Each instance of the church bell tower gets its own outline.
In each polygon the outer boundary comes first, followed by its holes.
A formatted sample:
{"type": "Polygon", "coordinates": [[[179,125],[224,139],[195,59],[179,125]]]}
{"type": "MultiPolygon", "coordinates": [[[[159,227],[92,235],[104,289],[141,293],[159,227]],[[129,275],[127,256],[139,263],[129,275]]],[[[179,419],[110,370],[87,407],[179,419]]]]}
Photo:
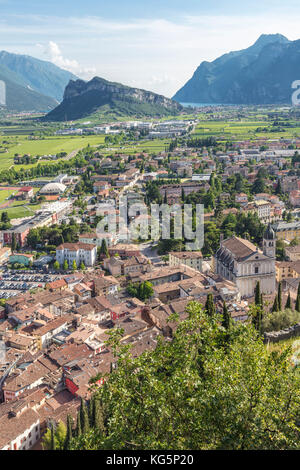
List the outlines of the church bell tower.
{"type": "Polygon", "coordinates": [[[270,224],[269,225],[263,236],[263,254],[271,258],[275,259],[276,255],[276,238],[275,233],[270,224]]]}

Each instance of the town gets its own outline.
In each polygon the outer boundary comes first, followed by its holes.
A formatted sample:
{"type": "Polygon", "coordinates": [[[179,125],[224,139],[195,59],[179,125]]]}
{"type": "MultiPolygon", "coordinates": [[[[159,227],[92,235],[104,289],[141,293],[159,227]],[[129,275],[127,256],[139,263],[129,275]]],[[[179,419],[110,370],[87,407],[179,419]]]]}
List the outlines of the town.
{"type": "MultiPolygon", "coordinates": [[[[0,409],[0,449],[41,449],[52,423],[66,423],[69,415],[75,420],[82,404],[92,397],[91,381],[100,388],[117,365],[110,339],[112,331],[122,329],[122,344],[131,346],[131,354],[135,357],[156,348],[160,337],[171,341],[178,324],[169,320],[175,312],[183,321],[187,316],[187,306],[195,300],[208,309],[212,302],[216,311],[222,314],[225,307],[234,323],[250,321],[259,289],[266,314],[260,326],[268,342],[287,340],[297,333],[294,319],[300,325],[300,149],[300,137],[261,137],[257,135],[242,139],[233,135],[202,135],[202,128],[230,116],[232,122],[247,122],[247,108],[240,109],[215,107],[188,115],[183,114],[178,121],[110,123],[86,130],[71,126],[52,132],[58,136],[85,134],[88,143],[66,160],[67,151],[57,156],[61,166],[56,167],[57,159],[52,164],[19,168],[17,164],[1,172],[0,327],[1,352],[0,385],[1,400],[0,409]],[[204,208],[204,243],[198,251],[188,251],[184,237],[166,239],[152,240],[150,231],[133,239],[126,228],[128,221],[141,227],[149,216],[152,203],[169,205],[171,213],[173,204],[202,204],[204,208]],[[118,201],[126,196],[129,208],[142,201],[149,213],[128,212],[125,221],[118,208],[118,201]],[[101,221],[104,226],[110,216],[114,216],[118,227],[125,223],[125,228],[114,234],[97,230],[101,221]],[[89,136],[95,133],[110,135],[115,127],[116,136],[102,141],[101,145],[89,145],[89,136]],[[272,323],[271,312],[281,312],[275,327],[272,323]],[[132,150],[142,137],[143,150],[132,150]],[[151,147],[154,138],[157,147],[151,147]]],[[[277,127],[289,120],[285,109],[267,110],[265,128],[276,121],[277,127]]]]}

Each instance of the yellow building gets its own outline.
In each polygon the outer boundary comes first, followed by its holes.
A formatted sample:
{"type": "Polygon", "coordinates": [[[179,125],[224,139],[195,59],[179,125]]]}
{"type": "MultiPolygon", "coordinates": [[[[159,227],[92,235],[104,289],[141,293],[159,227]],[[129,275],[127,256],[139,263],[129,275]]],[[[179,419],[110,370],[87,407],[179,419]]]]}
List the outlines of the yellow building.
{"type": "Polygon", "coordinates": [[[279,240],[291,241],[296,238],[300,238],[300,222],[292,222],[288,223],[284,222],[279,222],[275,224],[272,227],[276,235],[276,239],[279,240]]]}

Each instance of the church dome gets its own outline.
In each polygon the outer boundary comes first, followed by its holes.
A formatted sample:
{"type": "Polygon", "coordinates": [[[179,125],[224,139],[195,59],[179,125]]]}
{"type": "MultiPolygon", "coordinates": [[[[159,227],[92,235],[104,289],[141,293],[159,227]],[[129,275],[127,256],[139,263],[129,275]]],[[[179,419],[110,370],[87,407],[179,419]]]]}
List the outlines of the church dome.
{"type": "Polygon", "coordinates": [[[268,227],[264,234],[264,239],[269,240],[274,240],[275,238],[275,233],[272,227],[270,226],[272,225],[268,225],[268,227]]]}

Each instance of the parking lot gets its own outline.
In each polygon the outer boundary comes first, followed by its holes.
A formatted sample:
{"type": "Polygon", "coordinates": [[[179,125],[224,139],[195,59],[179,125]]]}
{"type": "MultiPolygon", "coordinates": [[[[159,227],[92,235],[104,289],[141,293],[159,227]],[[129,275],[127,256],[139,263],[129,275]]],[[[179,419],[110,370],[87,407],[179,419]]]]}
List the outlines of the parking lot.
{"type": "Polygon", "coordinates": [[[50,274],[31,272],[22,273],[14,271],[9,272],[0,273],[0,298],[7,299],[34,288],[43,287],[48,283],[60,278],[61,276],[50,274]]]}

